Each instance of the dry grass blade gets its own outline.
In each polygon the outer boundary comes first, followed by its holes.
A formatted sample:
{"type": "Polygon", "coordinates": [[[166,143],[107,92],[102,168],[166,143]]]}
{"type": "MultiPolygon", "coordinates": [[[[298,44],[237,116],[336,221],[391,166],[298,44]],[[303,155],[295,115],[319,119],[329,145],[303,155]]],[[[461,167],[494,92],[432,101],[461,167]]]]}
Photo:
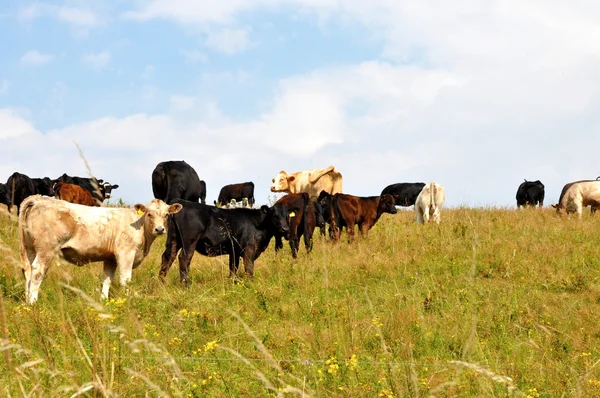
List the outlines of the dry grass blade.
{"type": "Polygon", "coordinates": [[[514,384],[513,379],[507,376],[497,374],[479,365],[466,362],[462,361],[453,360],[448,363],[468,368],[478,373],[487,377],[497,383],[505,385],[509,393],[522,393],[514,384]]]}

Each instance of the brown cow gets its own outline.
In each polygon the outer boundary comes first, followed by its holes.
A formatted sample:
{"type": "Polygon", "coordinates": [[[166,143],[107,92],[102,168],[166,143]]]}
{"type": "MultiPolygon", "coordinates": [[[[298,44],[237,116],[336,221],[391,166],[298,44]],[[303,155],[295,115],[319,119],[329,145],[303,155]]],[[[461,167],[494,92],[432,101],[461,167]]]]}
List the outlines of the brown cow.
{"type": "MultiPolygon", "coordinates": [[[[316,203],[310,200],[308,193],[301,193],[289,194],[280,198],[275,204],[282,203],[288,210],[290,218],[290,228],[287,238],[289,242],[293,257],[297,259],[297,253],[299,249],[299,238],[304,235],[304,241],[307,252],[312,251],[312,238],[314,230],[317,226],[322,227],[325,223],[321,214],[315,210],[316,203]]],[[[275,248],[276,252],[283,248],[282,238],[283,234],[275,234],[275,248]]]]}
{"type": "Polygon", "coordinates": [[[277,192],[294,193],[307,192],[311,200],[317,200],[319,193],[323,190],[331,194],[342,192],[342,185],[343,179],[341,174],[332,166],[322,169],[316,169],[297,172],[289,174],[282,170],[272,180],[273,184],[270,188],[271,192],[277,192]]]}
{"type": "Polygon", "coordinates": [[[78,185],[58,182],[53,185],[54,194],[56,198],[72,203],[77,204],[100,207],[100,202],[94,199],[89,191],[83,188],[78,185]]]}
{"type": "Polygon", "coordinates": [[[393,196],[388,194],[380,196],[362,197],[339,193],[333,196],[330,209],[330,217],[333,239],[338,240],[340,236],[340,229],[345,226],[350,238],[354,239],[354,226],[357,225],[362,236],[366,236],[368,232],[375,224],[383,213],[388,213],[393,214],[397,213],[393,196]]]}

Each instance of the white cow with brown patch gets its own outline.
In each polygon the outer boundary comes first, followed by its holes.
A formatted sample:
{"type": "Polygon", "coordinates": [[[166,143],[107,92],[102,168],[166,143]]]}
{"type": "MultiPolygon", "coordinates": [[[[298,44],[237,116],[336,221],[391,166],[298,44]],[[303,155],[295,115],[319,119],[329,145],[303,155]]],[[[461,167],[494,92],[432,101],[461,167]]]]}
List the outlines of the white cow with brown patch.
{"type": "Polygon", "coordinates": [[[121,285],[125,285],[131,280],[132,270],[138,266],[147,255],[153,242],[157,236],[166,233],[167,215],[176,213],[182,209],[182,204],[167,205],[164,201],[154,199],[146,205],[137,204],[132,208],[89,207],[39,195],[34,195],[25,199],[21,205],[19,219],[20,255],[25,277],[27,302],[31,304],[37,300],[40,284],[49,267],[57,255],[63,260],[79,266],[98,261],[104,261],[104,274],[102,286],[102,298],[108,298],[109,289],[118,266],[121,285]]]}
{"type": "Polygon", "coordinates": [[[445,200],[445,191],[443,186],[434,182],[431,182],[425,185],[417,197],[415,204],[416,220],[418,224],[427,223],[431,220],[430,219],[439,224],[441,220],[440,215],[442,206],[445,200]]]}
{"type": "Polygon", "coordinates": [[[315,169],[297,172],[289,174],[282,170],[272,180],[273,184],[270,188],[271,192],[300,193],[307,192],[312,200],[316,200],[322,190],[330,194],[341,193],[343,180],[342,175],[332,166],[322,169],[315,169]]]}
{"type": "Polygon", "coordinates": [[[580,219],[582,216],[583,208],[587,206],[591,206],[591,212],[594,213],[600,206],[600,181],[596,180],[583,180],[566,184],[562,189],[558,204],[552,205],[556,210],[559,215],[573,213],[577,213],[580,219]]]}

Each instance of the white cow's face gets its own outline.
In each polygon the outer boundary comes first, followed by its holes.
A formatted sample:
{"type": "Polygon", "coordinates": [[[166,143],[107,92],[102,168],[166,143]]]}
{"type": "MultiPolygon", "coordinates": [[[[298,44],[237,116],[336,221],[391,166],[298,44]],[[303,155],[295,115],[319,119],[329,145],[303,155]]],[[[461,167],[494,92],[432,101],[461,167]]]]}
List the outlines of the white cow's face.
{"type": "Polygon", "coordinates": [[[285,192],[289,190],[289,181],[293,180],[294,177],[289,176],[285,171],[280,171],[272,180],[273,184],[270,188],[271,192],[285,192]]]}
{"type": "Polygon", "coordinates": [[[135,210],[144,214],[144,228],[145,232],[155,236],[164,234],[166,232],[167,220],[167,216],[170,214],[174,214],[178,212],[182,209],[182,205],[177,203],[170,205],[168,205],[160,199],[154,199],[146,205],[138,204],[134,206],[135,210]]]}

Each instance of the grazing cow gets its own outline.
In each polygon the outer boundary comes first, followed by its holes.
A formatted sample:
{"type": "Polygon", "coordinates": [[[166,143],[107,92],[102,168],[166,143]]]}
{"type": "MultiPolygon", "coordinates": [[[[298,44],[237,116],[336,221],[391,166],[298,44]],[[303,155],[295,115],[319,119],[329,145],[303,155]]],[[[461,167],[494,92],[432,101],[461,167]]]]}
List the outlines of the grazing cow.
{"type": "Polygon", "coordinates": [[[93,198],[101,205],[105,199],[110,199],[113,190],[118,188],[120,185],[114,185],[101,179],[96,179],[95,177],[89,178],[74,176],[70,176],[65,173],[63,175],[57,178],[54,182],[59,182],[77,185],[89,191],[93,198]]]}
{"type": "Polygon", "coordinates": [[[517,208],[524,207],[528,205],[532,207],[538,206],[542,208],[545,194],[545,188],[543,184],[538,180],[534,181],[528,181],[525,179],[523,183],[519,186],[516,194],[517,208]]]}
{"type": "Polygon", "coordinates": [[[388,194],[392,195],[395,200],[395,205],[398,206],[408,207],[414,205],[417,197],[426,183],[420,182],[414,183],[398,183],[389,185],[382,190],[381,195],[388,194]]]}
{"type": "Polygon", "coordinates": [[[360,234],[365,237],[368,232],[376,223],[383,213],[388,213],[393,214],[397,213],[393,196],[388,194],[379,196],[361,197],[340,193],[333,195],[330,210],[331,227],[334,240],[338,240],[341,233],[341,228],[345,226],[347,232],[352,240],[355,233],[354,226],[358,225],[360,234]]]}
{"type": "Polygon", "coordinates": [[[573,213],[577,213],[579,218],[582,218],[583,207],[591,206],[591,212],[594,213],[600,206],[600,181],[596,180],[582,180],[566,184],[563,188],[560,195],[558,204],[552,205],[556,210],[559,215],[573,213]]]}
{"type": "MultiPolygon", "coordinates": [[[[311,200],[306,192],[301,193],[289,194],[282,197],[275,204],[282,204],[287,208],[290,218],[288,239],[292,253],[293,258],[297,258],[300,237],[304,235],[304,241],[307,252],[312,251],[312,238],[314,230],[317,226],[324,226],[324,221],[322,216],[316,208],[319,205],[311,200]]],[[[282,238],[285,236],[281,234],[275,234],[275,250],[276,252],[283,248],[282,238]]]]}
{"type": "Polygon", "coordinates": [[[165,161],[157,164],[152,173],[152,188],[154,197],[162,200],[167,203],[171,203],[177,199],[182,199],[194,202],[206,203],[206,185],[204,181],[200,180],[197,173],[189,164],[184,161],[165,161]]]}
{"type": "Polygon", "coordinates": [[[53,187],[54,193],[56,198],[72,203],[79,204],[87,206],[94,206],[99,207],[100,205],[99,201],[95,200],[94,199],[89,191],[79,186],[79,185],[56,182],[53,187]]]}
{"type": "Polygon", "coordinates": [[[441,209],[445,200],[445,191],[443,186],[434,182],[430,182],[423,187],[416,200],[415,205],[416,220],[419,224],[424,223],[428,223],[431,219],[438,224],[439,224],[441,220],[440,215],[441,209]]]}
{"type": "Polygon", "coordinates": [[[7,185],[3,183],[0,183],[0,204],[5,204],[8,208],[10,211],[9,193],[7,185]]]}
{"type": "Polygon", "coordinates": [[[230,203],[233,199],[237,202],[242,202],[246,199],[249,207],[252,208],[255,202],[254,193],[254,182],[243,182],[245,183],[232,184],[222,187],[218,196],[218,200],[213,203],[217,206],[220,207],[230,203]]]}
{"type": "Polygon", "coordinates": [[[40,284],[49,267],[56,255],[74,265],[82,266],[91,262],[104,261],[104,274],[102,286],[102,298],[108,298],[109,289],[118,266],[122,286],[130,281],[132,272],[148,254],[152,244],[156,237],[166,232],[167,215],[179,212],[182,206],[178,204],[168,205],[159,200],[154,199],[146,205],[137,204],[132,208],[89,207],[35,194],[24,200],[19,219],[20,255],[25,277],[27,303],[32,304],[37,300],[40,284]]]}
{"type": "Polygon", "coordinates": [[[232,209],[224,209],[189,201],[179,199],[174,202],[183,205],[183,209],[174,216],[169,218],[168,234],[159,276],[163,280],[179,252],[180,281],[187,286],[189,282],[189,266],[195,251],[203,255],[211,257],[228,254],[229,260],[230,277],[235,277],[239,266],[240,258],[243,258],[245,271],[251,277],[254,273],[254,262],[268,246],[271,239],[275,234],[285,234],[289,232],[288,212],[285,206],[281,204],[277,204],[271,207],[263,206],[259,209],[236,208],[232,209]]]}
{"type": "Polygon", "coordinates": [[[270,188],[271,192],[299,193],[303,192],[307,192],[312,200],[316,200],[321,191],[325,191],[332,195],[337,193],[342,192],[342,187],[343,179],[341,174],[332,166],[322,169],[315,169],[306,171],[302,171],[289,174],[282,170],[272,180],[273,184],[270,188]]]}

